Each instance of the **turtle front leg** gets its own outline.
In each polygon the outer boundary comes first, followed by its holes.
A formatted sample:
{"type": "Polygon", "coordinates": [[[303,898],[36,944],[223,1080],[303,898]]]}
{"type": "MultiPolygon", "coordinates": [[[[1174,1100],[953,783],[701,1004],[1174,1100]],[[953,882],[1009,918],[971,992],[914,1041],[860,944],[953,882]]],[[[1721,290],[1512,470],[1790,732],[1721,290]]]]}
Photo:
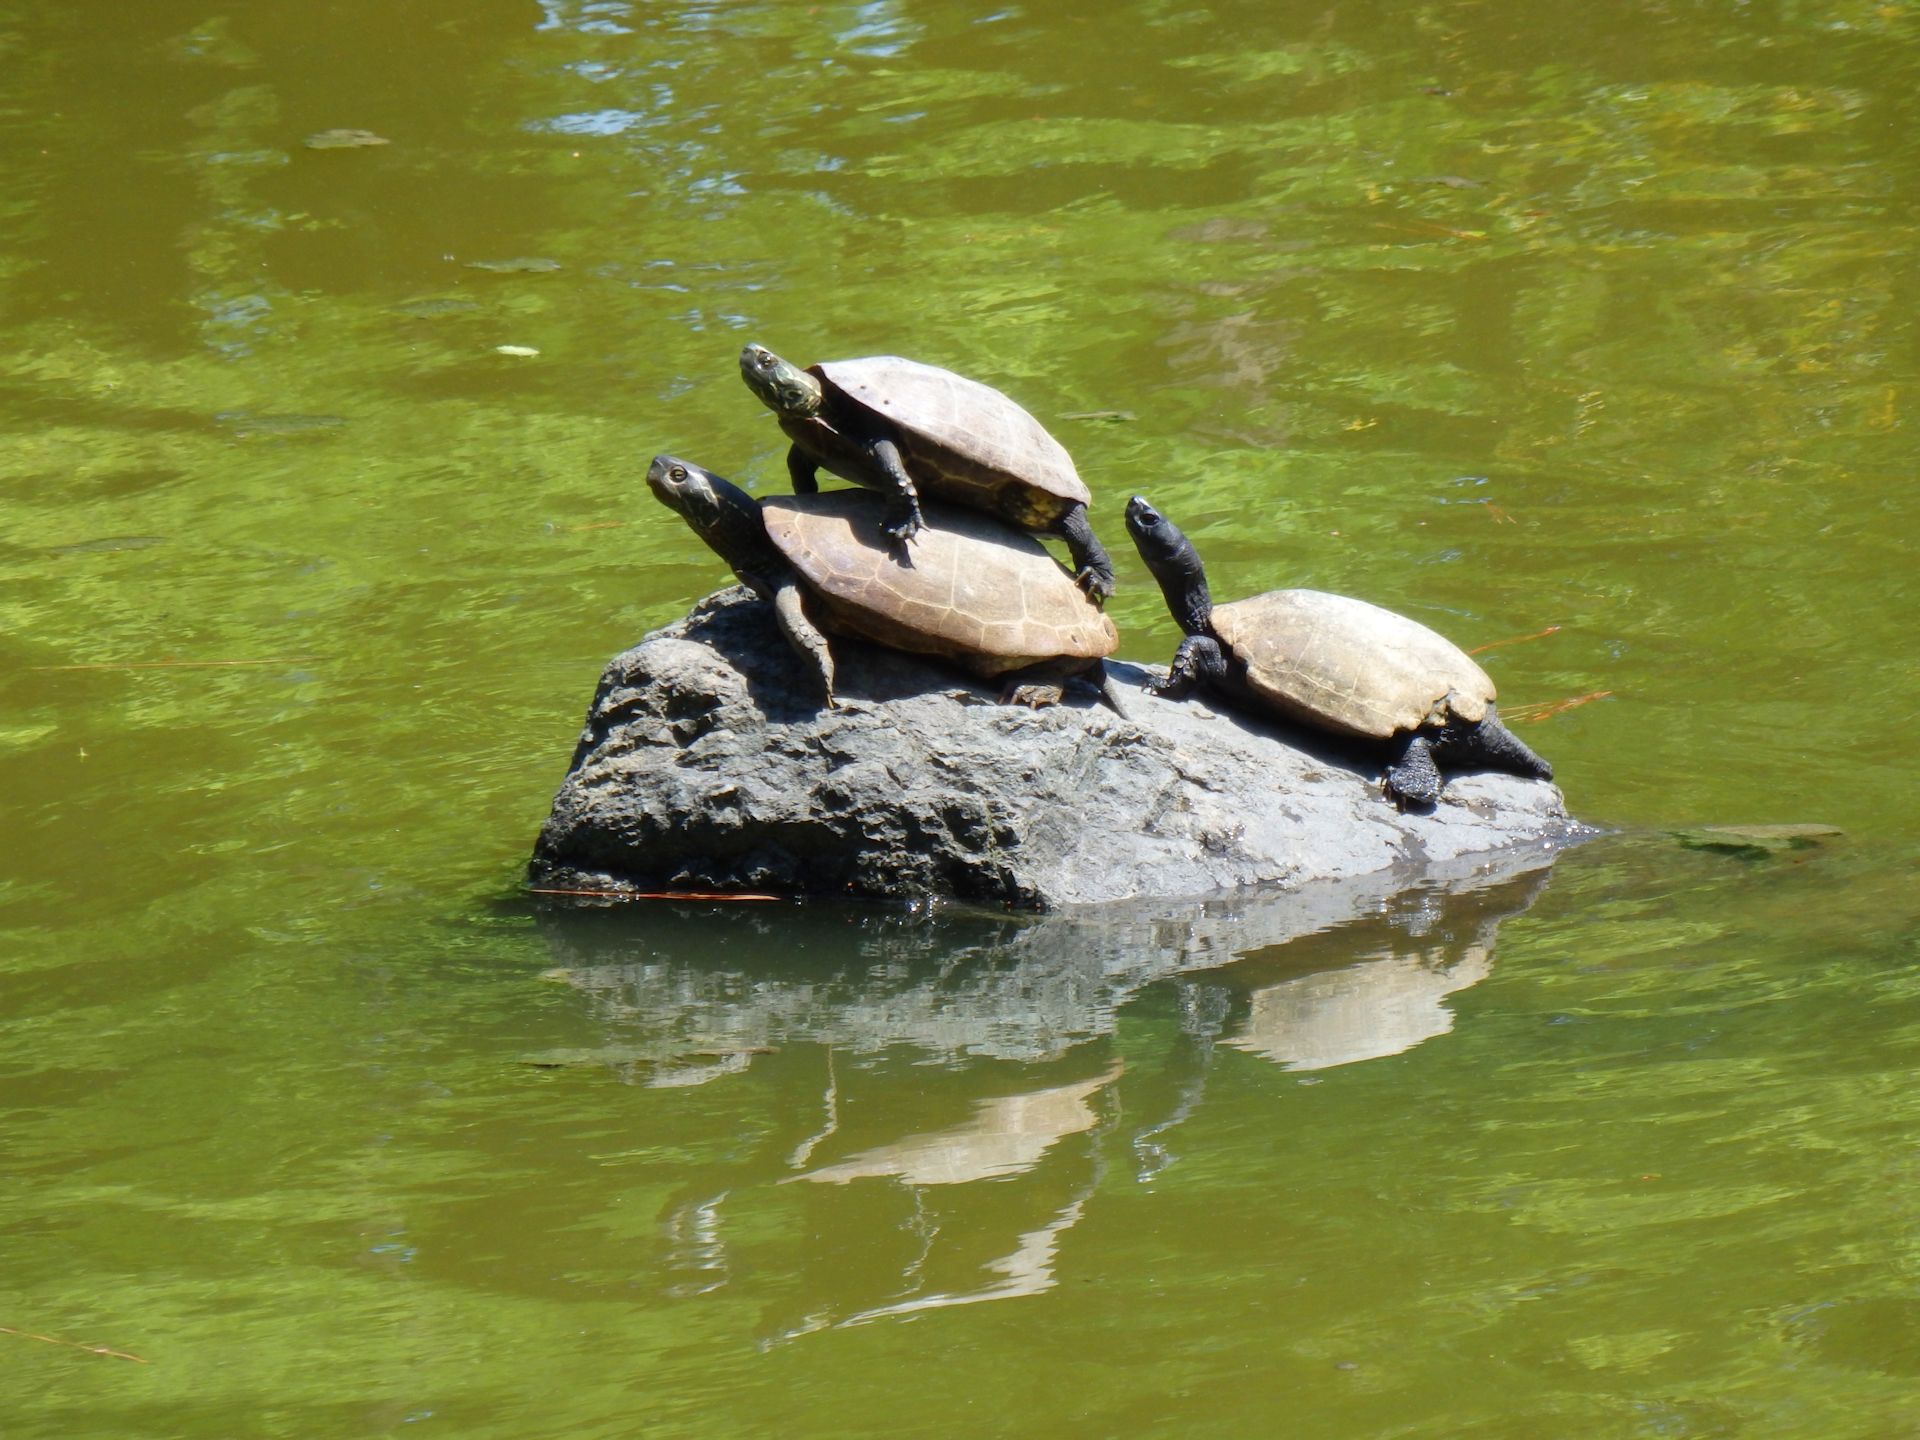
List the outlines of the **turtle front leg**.
{"type": "Polygon", "coordinates": [[[1110,558],[1093,533],[1084,504],[1075,504],[1055,527],[1067,545],[1075,563],[1077,583],[1096,605],[1102,605],[1113,592],[1115,585],[1114,571],[1110,558]]]}
{"type": "Polygon", "coordinates": [[[1184,698],[1199,684],[1217,684],[1227,680],[1229,668],[1224,654],[1218,642],[1211,636],[1202,634],[1187,636],[1177,649],[1166,678],[1147,687],[1151,693],[1173,699],[1184,698]]]}
{"type": "MultiPolygon", "coordinates": [[[[1037,709],[1062,703],[1066,700],[1068,678],[1074,671],[1064,670],[1058,662],[1041,662],[1007,675],[998,702],[1004,705],[1015,704],[1037,709]]],[[[1104,661],[1095,661],[1093,667],[1082,677],[1094,683],[1101,701],[1123,720],[1132,719],[1104,661]]]]}
{"type": "Polygon", "coordinates": [[[1443,756],[1457,766],[1494,769],[1528,778],[1551,780],[1554,772],[1551,764],[1537,754],[1499,720],[1495,707],[1490,705],[1478,724],[1461,727],[1444,736],[1441,743],[1443,756]]]}
{"type": "Polygon", "coordinates": [[[1384,795],[1402,810],[1411,805],[1427,809],[1437,803],[1442,789],[1442,775],[1434,759],[1432,742],[1428,736],[1415,733],[1407,739],[1399,755],[1387,764],[1382,784],[1384,795]]]}
{"type": "Polygon", "coordinates": [[[818,464],[798,446],[790,447],[785,459],[794,494],[808,495],[818,493],[819,485],[817,476],[818,464]]]}
{"type": "Polygon", "coordinates": [[[1061,704],[1065,696],[1065,684],[1057,679],[1036,679],[1020,680],[1010,679],[1003,687],[998,699],[998,704],[1023,706],[1035,709],[1061,704]]]}
{"type": "Polygon", "coordinates": [[[826,638],[805,614],[800,589],[789,579],[775,589],[772,598],[776,620],[783,634],[794,650],[811,663],[818,676],[824,695],[826,709],[838,708],[834,694],[835,666],[826,638]]]}
{"type": "Polygon", "coordinates": [[[888,520],[882,525],[885,532],[904,547],[925,526],[915,483],[905,468],[898,446],[890,439],[881,438],[874,441],[870,449],[871,460],[886,478],[894,492],[888,520]]]}

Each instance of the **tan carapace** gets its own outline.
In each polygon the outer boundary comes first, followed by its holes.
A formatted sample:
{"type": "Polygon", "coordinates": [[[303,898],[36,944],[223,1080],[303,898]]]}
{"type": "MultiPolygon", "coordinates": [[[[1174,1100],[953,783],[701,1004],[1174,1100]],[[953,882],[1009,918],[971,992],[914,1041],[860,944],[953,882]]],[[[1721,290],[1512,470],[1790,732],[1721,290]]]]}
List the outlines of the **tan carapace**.
{"type": "Polygon", "coordinates": [[[926,506],[927,523],[904,558],[880,528],[887,512],[883,499],[867,491],[836,491],[809,496],[771,497],[761,503],[768,534],[799,574],[817,621],[828,629],[908,651],[948,658],[978,675],[993,677],[1048,661],[1061,661],[1062,674],[1089,667],[1118,648],[1116,627],[1039,543],[975,512],[939,505],[926,506]]]}
{"type": "Polygon", "coordinates": [[[1279,590],[1214,607],[1211,625],[1235,659],[1245,664],[1245,684],[1257,696],[1291,718],[1363,737],[1383,739],[1457,719],[1470,724],[1481,720],[1496,697],[1495,686],[1485,672],[1456,645],[1414,620],[1359,599],[1313,590],[1279,590]]]}
{"type": "Polygon", "coordinates": [[[822,363],[809,368],[816,377],[894,426],[909,469],[922,479],[1029,528],[1049,529],[1075,504],[1087,505],[1092,498],[1066,450],[1031,414],[1000,391],[947,370],[894,356],[880,356],[822,363]]]}

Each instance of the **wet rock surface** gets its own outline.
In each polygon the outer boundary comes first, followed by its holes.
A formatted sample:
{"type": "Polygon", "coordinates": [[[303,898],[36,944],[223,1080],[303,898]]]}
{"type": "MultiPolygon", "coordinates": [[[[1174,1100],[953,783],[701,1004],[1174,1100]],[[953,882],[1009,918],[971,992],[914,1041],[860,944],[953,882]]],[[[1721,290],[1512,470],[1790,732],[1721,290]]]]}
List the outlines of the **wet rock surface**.
{"type": "Polygon", "coordinates": [[[1126,717],[1103,705],[1092,686],[1073,688],[1064,704],[1037,710],[995,704],[996,689],[938,663],[858,644],[837,644],[841,709],[822,710],[815,680],[782,641],[769,609],[742,587],[730,587],[614,659],[602,674],[580,741],[528,869],[537,889],[746,891],[916,900],[938,898],[1039,910],[1141,897],[1177,896],[1377,874],[1414,883],[1436,866],[1515,845],[1551,845],[1585,836],[1553,785],[1494,773],[1454,776],[1430,813],[1400,813],[1379,796],[1379,758],[1197,701],[1166,702],[1143,690],[1159,669],[1109,662],[1126,717]]]}

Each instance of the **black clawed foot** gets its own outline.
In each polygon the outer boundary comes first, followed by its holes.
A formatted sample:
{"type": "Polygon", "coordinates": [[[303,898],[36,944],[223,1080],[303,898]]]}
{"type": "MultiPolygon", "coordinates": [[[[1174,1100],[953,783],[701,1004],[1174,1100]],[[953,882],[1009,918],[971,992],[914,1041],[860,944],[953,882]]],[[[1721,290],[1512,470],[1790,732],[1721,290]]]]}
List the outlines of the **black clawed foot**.
{"type": "Polygon", "coordinates": [[[1427,811],[1436,807],[1440,793],[1438,787],[1428,790],[1417,786],[1406,788],[1396,784],[1391,773],[1381,781],[1381,794],[1401,812],[1409,810],[1427,811]]]}
{"type": "Polygon", "coordinates": [[[911,512],[883,524],[882,529],[889,538],[904,553],[909,545],[924,527],[924,521],[917,507],[911,512]]]}
{"type": "Polygon", "coordinates": [[[1091,567],[1084,567],[1076,575],[1076,582],[1089,599],[1097,606],[1104,607],[1104,603],[1114,592],[1114,580],[1110,574],[1104,574],[1091,567]]]}
{"type": "Polygon", "coordinates": [[[1398,758],[1387,765],[1382,783],[1383,795],[1403,811],[1409,808],[1430,809],[1439,801],[1443,780],[1433,756],[1431,743],[1425,735],[1411,738],[1398,758]]]}

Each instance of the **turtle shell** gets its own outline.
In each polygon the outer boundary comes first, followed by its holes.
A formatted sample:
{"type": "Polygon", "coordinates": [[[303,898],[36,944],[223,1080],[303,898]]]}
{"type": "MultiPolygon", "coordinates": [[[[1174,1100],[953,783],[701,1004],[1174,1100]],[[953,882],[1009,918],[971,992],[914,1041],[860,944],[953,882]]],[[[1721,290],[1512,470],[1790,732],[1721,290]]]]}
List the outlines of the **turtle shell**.
{"type": "Polygon", "coordinates": [[[798,572],[817,622],[826,628],[912,652],[945,657],[987,677],[1046,661],[1078,661],[1083,668],[1116,650],[1119,639],[1114,624],[1079,588],[1070,574],[1034,540],[975,512],[930,503],[906,560],[880,527],[889,513],[886,498],[861,489],[769,498],[761,503],[769,536],[798,572]]]}
{"type": "Polygon", "coordinates": [[[892,355],[818,363],[810,371],[844,398],[891,423],[915,479],[930,477],[969,500],[1030,528],[1047,528],[1074,504],[1088,504],[1092,498],[1064,447],[1026,410],[997,390],[949,371],[892,355]]]}
{"type": "Polygon", "coordinates": [[[1492,680],[1469,656],[1439,634],[1414,620],[1361,600],[1314,590],[1295,589],[1270,592],[1216,607],[1211,614],[1214,632],[1245,670],[1244,683],[1257,698],[1288,717],[1362,737],[1384,738],[1457,719],[1469,723],[1480,721],[1497,694],[1492,680]]]}

